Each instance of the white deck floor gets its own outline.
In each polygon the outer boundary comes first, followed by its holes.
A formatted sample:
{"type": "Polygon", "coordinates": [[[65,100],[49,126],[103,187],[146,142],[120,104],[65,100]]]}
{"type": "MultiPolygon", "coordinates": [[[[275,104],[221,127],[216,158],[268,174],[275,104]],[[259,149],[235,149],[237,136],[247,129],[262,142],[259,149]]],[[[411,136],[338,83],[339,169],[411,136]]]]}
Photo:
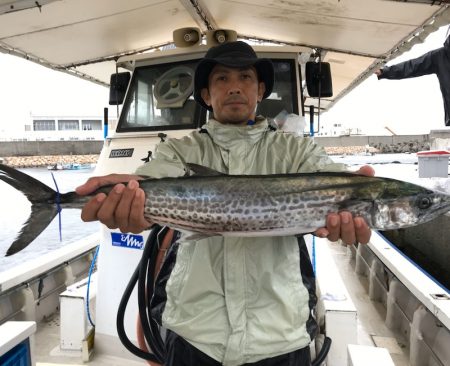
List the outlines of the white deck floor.
{"type": "Polygon", "coordinates": [[[386,309],[382,303],[370,301],[368,294],[368,278],[355,274],[355,260],[352,256],[350,249],[339,244],[330,243],[329,246],[342,278],[346,286],[350,296],[358,311],[358,344],[387,348],[396,366],[409,366],[409,352],[405,342],[400,335],[394,333],[386,326],[384,321],[386,313],[386,309]]]}
{"type": "Polygon", "coordinates": [[[61,351],[59,346],[60,338],[60,331],[59,314],[55,314],[52,318],[42,322],[37,327],[37,331],[35,335],[35,356],[36,366],[78,365],[82,366],[87,364],[94,366],[124,366],[122,365],[133,366],[144,365],[147,363],[143,360],[135,361],[131,359],[114,357],[109,355],[96,353],[95,348],[91,359],[88,363],[83,363],[81,352],[76,351],[72,352],[68,351],[61,351]]]}
{"type": "MultiPolygon", "coordinates": [[[[358,344],[367,345],[387,348],[396,366],[408,366],[408,350],[401,338],[388,329],[384,322],[386,310],[383,304],[370,301],[367,293],[368,279],[355,273],[355,261],[352,257],[351,250],[341,245],[330,243],[329,247],[343,280],[346,285],[351,298],[358,311],[358,344]]],[[[85,365],[79,352],[60,351],[59,346],[59,314],[39,324],[38,325],[35,340],[35,358],[37,366],[58,365],[85,365]]],[[[96,352],[94,347],[94,353],[89,365],[97,366],[142,365],[147,361],[136,361],[126,358],[118,358],[96,352]]]]}

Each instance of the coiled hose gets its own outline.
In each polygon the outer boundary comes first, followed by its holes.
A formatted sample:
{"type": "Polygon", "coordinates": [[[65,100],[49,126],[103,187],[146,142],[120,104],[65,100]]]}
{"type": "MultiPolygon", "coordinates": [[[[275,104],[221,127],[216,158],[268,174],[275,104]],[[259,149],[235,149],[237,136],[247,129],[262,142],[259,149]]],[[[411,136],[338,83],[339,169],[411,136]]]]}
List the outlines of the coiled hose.
{"type": "MultiPolygon", "coordinates": [[[[151,317],[149,304],[153,293],[154,283],[154,271],[158,250],[158,242],[157,237],[161,230],[160,226],[154,226],[151,231],[144,247],[142,257],[125,290],[119,305],[117,314],[116,323],[119,338],[124,346],[132,353],[138,357],[161,365],[164,364],[165,354],[164,342],[161,337],[158,325],[151,317]],[[138,302],[140,322],[144,335],[146,341],[152,351],[152,353],[143,350],[135,345],[128,337],[125,331],[124,322],[125,313],[128,302],[132,292],[136,284],[138,285],[138,302]]],[[[165,235],[165,232],[169,229],[163,229],[160,235],[165,235]]]]}

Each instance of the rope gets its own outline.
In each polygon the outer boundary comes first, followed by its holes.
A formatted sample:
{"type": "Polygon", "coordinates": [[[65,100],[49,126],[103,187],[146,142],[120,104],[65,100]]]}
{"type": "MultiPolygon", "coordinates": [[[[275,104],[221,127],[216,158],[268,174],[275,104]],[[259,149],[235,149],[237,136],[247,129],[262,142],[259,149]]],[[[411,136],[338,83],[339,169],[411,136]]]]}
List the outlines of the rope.
{"type": "Polygon", "coordinates": [[[98,245],[94,254],[89,271],[88,278],[87,287],[86,302],[86,306],[87,316],[90,324],[95,328],[95,325],[91,317],[89,301],[89,298],[91,278],[92,273],[95,266],[96,261],[100,246],[98,245]]]}
{"type": "Polygon", "coordinates": [[[62,229],[61,210],[62,210],[61,207],[60,202],[61,204],[61,195],[55,178],[53,172],[51,172],[51,175],[56,188],[56,195],[55,199],[58,213],[59,233],[60,242],[61,240],[62,242],[62,229]]]}

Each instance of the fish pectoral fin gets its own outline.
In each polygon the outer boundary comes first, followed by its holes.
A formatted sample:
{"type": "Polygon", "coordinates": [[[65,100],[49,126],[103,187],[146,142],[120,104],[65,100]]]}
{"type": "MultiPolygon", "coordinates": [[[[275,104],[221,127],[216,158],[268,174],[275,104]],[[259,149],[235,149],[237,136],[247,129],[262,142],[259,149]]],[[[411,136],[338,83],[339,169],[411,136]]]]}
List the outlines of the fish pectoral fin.
{"type": "Polygon", "coordinates": [[[193,175],[198,176],[222,176],[227,174],[225,174],[210,168],[197,164],[191,163],[187,163],[185,164],[186,170],[186,174],[189,176],[193,175]],[[192,172],[193,174],[190,173],[192,172]]]}
{"type": "Polygon", "coordinates": [[[349,211],[355,214],[366,211],[373,207],[374,203],[375,202],[371,199],[356,199],[354,200],[353,199],[349,200],[343,201],[339,208],[339,210],[349,211]]]}

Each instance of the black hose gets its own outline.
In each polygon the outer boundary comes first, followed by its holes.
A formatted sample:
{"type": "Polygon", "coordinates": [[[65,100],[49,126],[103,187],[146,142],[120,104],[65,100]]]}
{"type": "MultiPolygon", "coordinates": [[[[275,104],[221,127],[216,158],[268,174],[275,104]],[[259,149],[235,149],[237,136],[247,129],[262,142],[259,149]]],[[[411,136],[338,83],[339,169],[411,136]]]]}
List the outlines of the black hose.
{"type": "Polygon", "coordinates": [[[132,343],[126,334],[124,326],[124,319],[126,307],[134,287],[137,282],[139,271],[139,267],[137,267],[130,280],[126,288],[119,305],[116,320],[116,325],[119,338],[126,349],[138,357],[155,362],[158,362],[154,355],[143,351],[132,343]]]}
{"type": "Polygon", "coordinates": [[[143,255],[126,288],[119,304],[116,321],[116,325],[119,338],[124,346],[132,353],[138,357],[143,359],[162,364],[164,363],[164,346],[160,346],[164,344],[157,328],[157,324],[151,325],[153,321],[147,314],[146,303],[145,280],[147,279],[147,284],[151,283],[151,293],[147,288],[147,293],[150,297],[153,292],[153,273],[149,273],[155,269],[151,264],[152,257],[156,257],[154,253],[156,247],[156,254],[158,249],[157,236],[161,229],[159,226],[154,226],[152,229],[144,247],[143,255]],[[132,292],[137,282],[138,286],[138,300],[140,319],[145,338],[153,353],[145,352],[131,342],[126,334],[124,326],[124,320],[126,308],[132,292]]]}
{"type": "Polygon", "coordinates": [[[159,325],[151,315],[151,303],[152,297],[154,293],[155,275],[158,257],[160,246],[164,240],[169,230],[168,226],[164,228],[158,232],[157,236],[153,242],[152,247],[152,253],[149,262],[149,266],[147,274],[147,293],[151,295],[147,297],[147,305],[146,309],[148,313],[148,317],[150,320],[150,326],[153,338],[156,343],[154,346],[161,355],[161,357],[164,361],[165,357],[165,349],[166,351],[164,340],[162,339],[159,325]]]}
{"type": "Polygon", "coordinates": [[[332,341],[331,338],[327,337],[325,337],[324,342],[321,349],[318,354],[316,358],[312,363],[312,366],[320,366],[325,360],[327,356],[331,346],[332,341]]]}
{"type": "Polygon", "coordinates": [[[158,235],[164,236],[167,232],[167,228],[162,229],[158,226],[153,228],[146,243],[139,266],[140,268],[138,280],[138,303],[140,320],[145,338],[152,351],[159,360],[159,363],[163,363],[165,350],[164,343],[160,335],[158,325],[151,317],[151,313],[150,301],[154,291],[154,274],[158,249],[158,235]]]}

